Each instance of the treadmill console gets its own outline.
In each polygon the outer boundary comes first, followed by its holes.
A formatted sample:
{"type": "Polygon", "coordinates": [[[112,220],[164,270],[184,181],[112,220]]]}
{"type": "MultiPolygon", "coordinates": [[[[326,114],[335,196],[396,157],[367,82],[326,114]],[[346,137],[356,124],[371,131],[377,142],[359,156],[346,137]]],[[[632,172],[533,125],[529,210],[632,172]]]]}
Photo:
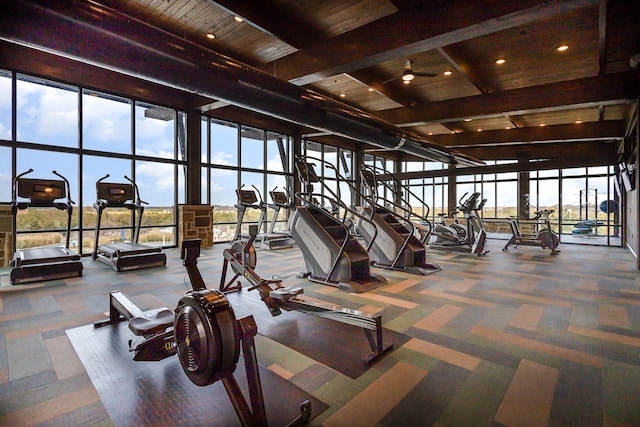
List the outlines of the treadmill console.
{"type": "Polygon", "coordinates": [[[38,179],[20,178],[17,183],[17,193],[19,197],[30,199],[32,203],[42,205],[51,204],[53,207],[53,202],[57,199],[61,199],[66,197],[65,182],[60,180],[48,180],[38,179]]]}
{"type": "Polygon", "coordinates": [[[133,185],[126,183],[97,182],[96,186],[97,190],[97,198],[100,200],[104,200],[110,206],[124,205],[126,201],[134,201],[134,190],[133,185]]]}
{"type": "Polygon", "coordinates": [[[244,205],[251,205],[257,202],[258,201],[256,193],[253,190],[249,189],[238,189],[236,191],[238,198],[239,202],[244,205]]]}
{"type": "Polygon", "coordinates": [[[274,203],[274,204],[282,206],[288,205],[288,199],[285,193],[281,191],[270,191],[270,195],[274,203]]]}

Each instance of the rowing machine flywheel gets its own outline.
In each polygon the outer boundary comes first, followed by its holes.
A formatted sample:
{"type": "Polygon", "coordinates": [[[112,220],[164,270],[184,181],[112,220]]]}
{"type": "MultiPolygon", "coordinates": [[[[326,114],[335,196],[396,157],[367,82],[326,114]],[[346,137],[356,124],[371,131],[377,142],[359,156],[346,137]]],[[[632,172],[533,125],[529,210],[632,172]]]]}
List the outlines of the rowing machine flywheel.
{"type": "Polygon", "coordinates": [[[240,348],[240,332],[233,309],[223,293],[217,290],[206,289],[198,291],[190,291],[178,302],[174,324],[175,338],[180,363],[187,377],[195,384],[199,386],[209,385],[234,372],[239,358],[240,348]]]}

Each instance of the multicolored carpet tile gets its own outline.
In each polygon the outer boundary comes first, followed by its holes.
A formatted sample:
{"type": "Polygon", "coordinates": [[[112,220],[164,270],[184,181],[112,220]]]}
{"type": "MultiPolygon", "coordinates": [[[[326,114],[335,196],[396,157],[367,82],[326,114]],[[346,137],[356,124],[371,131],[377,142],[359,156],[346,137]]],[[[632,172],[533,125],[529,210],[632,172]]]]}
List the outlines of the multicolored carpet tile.
{"type": "MultiPolygon", "coordinates": [[[[492,251],[484,257],[428,250],[428,260],[441,266],[443,270],[425,277],[402,272],[371,269],[387,278],[388,284],[369,292],[356,294],[296,277],[304,268],[302,254],[295,248],[274,251],[258,250],[257,273],[266,278],[281,277],[285,285],[303,285],[305,298],[381,315],[384,328],[405,338],[380,360],[351,377],[340,370],[336,359],[349,352],[337,352],[332,359],[310,350],[297,350],[268,331],[279,326],[310,341],[331,339],[326,331],[308,340],[314,329],[307,321],[296,323],[294,315],[269,316],[254,293],[244,289],[235,301],[237,313],[253,312],[258,324],[257,349],[259,362],[273,373],[327,404],[328,408],[314,418],[311,425],[340,426],[640,426],[640,276],[633,257],[626,249],[565,245],[557,257],[539,248],[523,247],[501,252],[502,241],[490,239],[486,247],[492,251]]],[[[65,332],[105,317],[109,291],[121,290],[144,310],[165,306],[172,309],[190,284],[177,249],[170,249],[167,267],[116,273],[103,264],[84,258],[84,277],[11,287],[8,283],[8,271],[0,273],[0,425],[113,425],[113,421],[65,332]]],[[[210,289],[219,287],[225,244],[203,249],[198,265],[210,289]]],[[[352,338],[334,339],[331,345],[348,347],[364,337],[358,331],[352,338]]]]}

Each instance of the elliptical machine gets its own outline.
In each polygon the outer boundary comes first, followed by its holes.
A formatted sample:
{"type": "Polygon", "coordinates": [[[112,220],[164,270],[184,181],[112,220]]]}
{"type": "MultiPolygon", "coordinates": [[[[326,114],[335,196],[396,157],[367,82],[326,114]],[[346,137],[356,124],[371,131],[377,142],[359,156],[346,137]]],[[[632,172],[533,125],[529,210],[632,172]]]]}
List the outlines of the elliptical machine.
{"type": "Polygon", "coordinates": [[[242,285],[237,279],[241,276],[248,280],[251,285],[247,290],[251,291],[257,289],[262,300],[268,308],[271,315],[275,317],[281,314],[282,310],[289,311],[295,310],[304,313],[330,319],[362,328],[372,351],[362,359],[368,365],[393,349],[393,344],[383,344],[382,319],[380,314],[370,315],[360,311],[325,304],[318,302],[306,301],[299,296],[305,291],[301,286],[282,286],[282,279],[264,279],[255,270],[257,262],[257,255],[253,245],[258,229],[257,225],[249,225],[249,239],[236,241],[229,249],[225,249],[223,253],[224,259],[220,285],[220,292],[232,292],[242,290],[242,285]],[[229,281],[225,280],[229,265],[235,274],[229,281]]]}
{"type": "Polygon", "coordinates": [[[556,255],[561,251],[556,248],[559,246],[559,237],[551,228],[550,215],[555,211],[552,209],[544,209],[536,212],[532,220],[538,221],[537,224],[542,223],[543,227],[539,229],[535,235],[526,235],[522,233],[518,219],[513,217],[508,220],[512,231],[512,236],[502,249],[507,252],[509,246],[513,244],[516,249],[519,245],[528,246],[537,246],[542,248],[551,250],[550,255],[556,255]]]}
{"type": "Polygon", "coordinates": [[[486,238],[486,232],[479,217],[478,212],[484,204],[485,200],[479,201],[480,193],[476,191],[467,197],[467,192],[460,198],[458,209],[463,213],[466,224],[465,234],[464,238],[460,238],[457,231],[455,229],[443,224],[438,224],[434,227],[433,234],[436,240],[431,242],[429,246],[431,249],[460,252],[471,253],[482,256],[490,251],[484,249],[486,238]]]}

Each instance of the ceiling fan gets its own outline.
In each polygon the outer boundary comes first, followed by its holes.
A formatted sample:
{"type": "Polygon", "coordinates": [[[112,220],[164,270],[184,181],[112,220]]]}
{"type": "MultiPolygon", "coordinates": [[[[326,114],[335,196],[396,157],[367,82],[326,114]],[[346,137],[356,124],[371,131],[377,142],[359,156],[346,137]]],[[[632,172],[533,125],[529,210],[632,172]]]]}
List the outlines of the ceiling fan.
{"type": "MultiPolygon", "coordinates": [[[[427,77],[434,77],[438,74],[427,72],[414,72],[412,68],[412,60],[406,59],[404,69],[401,78],[403,82],[407,83],[413,80],[416,76],[427,77]]],[[[385,81],[382,83],[385,84],[396,79],[398,77],[393,78],[385,81]]]]}

